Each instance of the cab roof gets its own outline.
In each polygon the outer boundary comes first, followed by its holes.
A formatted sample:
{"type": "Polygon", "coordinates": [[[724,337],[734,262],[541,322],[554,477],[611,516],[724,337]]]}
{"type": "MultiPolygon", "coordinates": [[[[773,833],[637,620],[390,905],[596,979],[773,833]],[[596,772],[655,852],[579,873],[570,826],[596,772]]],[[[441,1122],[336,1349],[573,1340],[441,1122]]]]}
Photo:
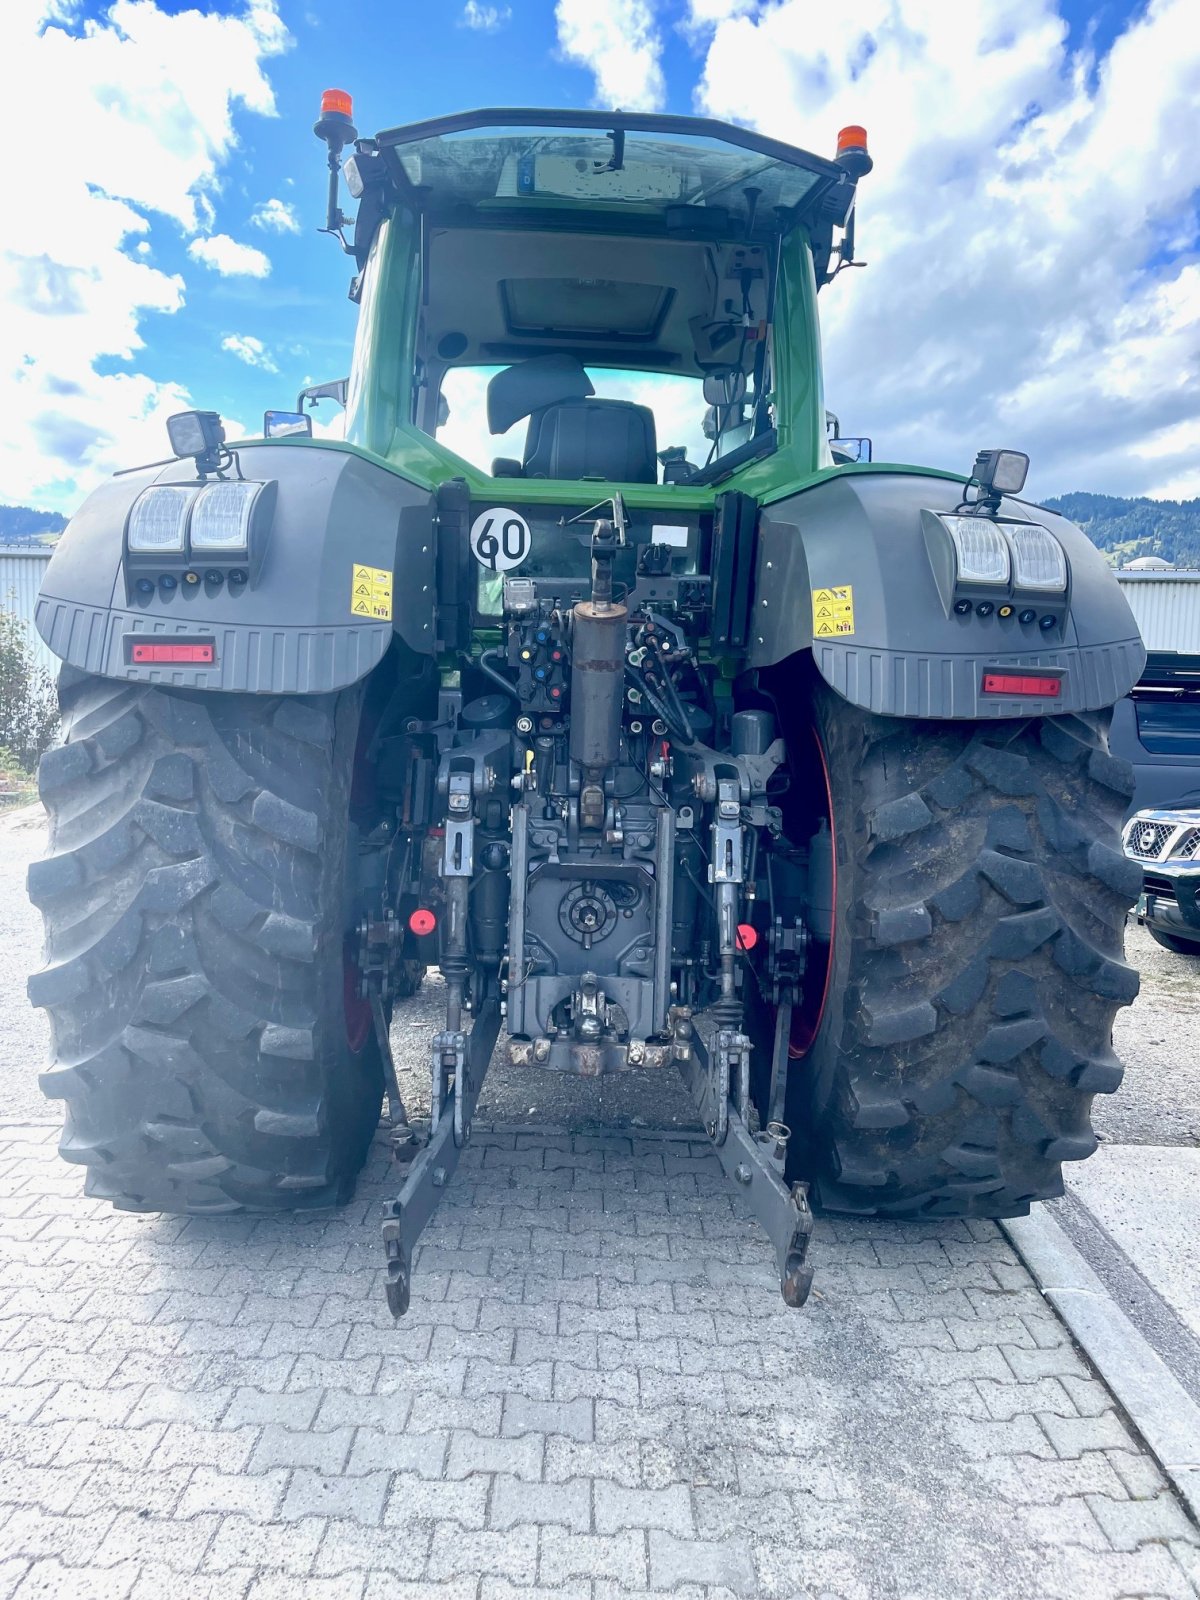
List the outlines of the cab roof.
{"type": "Polygon", "coordinates": [[[581,223],[589,213],[639,226],[742,238],[776,232],[816,212],[832,189],[844,189],[848,201],[853,182],[837,163],[740,127],[712,119],[637,113],[487,107],[385,130],[374,139],[411,203],[433,215],[483,218],[497,212],[537,213],[544,223],[554,214],[581,223]]]}

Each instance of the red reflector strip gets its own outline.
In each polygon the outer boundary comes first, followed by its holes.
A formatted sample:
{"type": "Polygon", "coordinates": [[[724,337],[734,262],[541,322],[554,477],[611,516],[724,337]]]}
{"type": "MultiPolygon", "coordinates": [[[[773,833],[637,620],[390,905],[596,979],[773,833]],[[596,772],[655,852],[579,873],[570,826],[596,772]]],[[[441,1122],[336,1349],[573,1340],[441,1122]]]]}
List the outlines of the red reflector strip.
{"type": "Polygon", "coordinates": [[[983,692],[990,694],[1055,698],[1061,695],[1062,679],[1058,676],[989,672],[984,673],[982,686],[983,692]]]}
{"type": "Polygon", "coordinates": [[[215,648],[213,643],[133,643],[131,649],[131,661],[136,664],[173,663],[202,664],[213,664],[215,660],[215,648]]]}

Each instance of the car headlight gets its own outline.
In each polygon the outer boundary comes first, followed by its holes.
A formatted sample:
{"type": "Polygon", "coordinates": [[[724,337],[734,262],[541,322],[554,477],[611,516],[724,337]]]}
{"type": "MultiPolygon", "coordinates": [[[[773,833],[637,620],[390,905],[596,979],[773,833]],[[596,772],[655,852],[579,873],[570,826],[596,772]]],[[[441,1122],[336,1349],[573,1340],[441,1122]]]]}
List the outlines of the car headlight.
{"type": "Polygon", "coordinates": [[[1013,582],[1016,589],[1059,592],[1065,591],[1068,579],[1066,556],[1061,544],[1046,528],[1036,524],[1005,524],[1005,532],[1013,550],[1013,582]]]}
{"type": "Polygon", "coordinates": [[[1009,544],[996,524],[984,517],[951,515],[940,515],[939,519],[946,528],[954,547],[957,569],[957,578],[960,583],[1006,586],[1009,582],[1011,565],[1009,544]]]}
{"type": "Polygon", "coordinates": [[[242,553],[248,550],[250,521],[255,502],[263,486],[259,483],[223,481],[209,484],[200,490],[191,514],[190,543],[193,551],[242,553]]]}
{"type": "Polygon", "coordinates": [[[145,489],[134,503],[130,515],[127,532],[128,548],[132,551],[164,553],[184,551],[188,513],[199,491],[194,487],[163,485],[145,489]]]}

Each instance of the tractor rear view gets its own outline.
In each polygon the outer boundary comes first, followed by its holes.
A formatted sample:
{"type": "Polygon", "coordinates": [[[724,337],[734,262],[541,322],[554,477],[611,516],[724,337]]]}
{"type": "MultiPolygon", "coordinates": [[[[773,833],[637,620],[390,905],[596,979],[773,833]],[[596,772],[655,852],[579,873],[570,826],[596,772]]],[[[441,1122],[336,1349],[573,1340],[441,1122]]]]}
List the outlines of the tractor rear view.
{"type": "Polygon", "coordinates": [[[1061,1164],[1092,1152],[1091,1097],[1118,1087],[1112,1017],[1136,992],[1121,933],[1141,876],[1118,843],[1131,772],[1107,751],[1109,708],[1137,681],[1145,656],[1127,605],[1102,559],[1072,523],[1019,499],[1028,462],[1017,451],[981,450],[969,475],[852,460],[825,436],[816,293],[854,259],[856,185],[871,170],[862,129],[844,129],[834,161],[710,120],[618,113],[483,110],[357,138],[348,96],[331,90],[316,129],[330,150],[328,227],[354,258],[359,331],[345,397],[346,442],[312,438],[308,411],[268,413],[262,438],[230,443],[212,412],[172,418],[173,460],[120,475],[85,502],[51,560],[37,625],[60,658],[65,741],[41,767],[52,845],[29,879],[47,926],[47,961],[29,991],[51,1014],[55,1055],[42,1086],[66,1105],[62,1155],[87,1167],[87,1190],[127,1209],[189,1213],[331,1205],[349,1197],[387,1096],[398,1173],[383,1227],[392,1311],[408,1308],[413,1246],[453,1173],[492,1057],[564,1073],[682,1070],[722,1165],[770,1236],[788,1303],[807,1297],[812,1209],[900,1217],[1008,1217],[1061,1190],[1061,1164]],[[445,976],[445,1016],[429,1047],[429,1125],[410,1126],[390,1060],[389,1018],[430,964],[445,976]],[[353,223],[339,210],[339,170],[357,206],[353,223]]]}

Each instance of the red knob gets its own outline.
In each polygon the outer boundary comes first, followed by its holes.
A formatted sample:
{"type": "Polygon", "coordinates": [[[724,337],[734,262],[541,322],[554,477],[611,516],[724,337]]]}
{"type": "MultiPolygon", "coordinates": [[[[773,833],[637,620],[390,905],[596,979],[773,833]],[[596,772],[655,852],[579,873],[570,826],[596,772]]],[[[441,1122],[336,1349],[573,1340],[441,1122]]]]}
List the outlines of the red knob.
{"type": "Polygon", "coordinates": [[[410,929],[418,936],[424,937],[432,933],[438,923],[433,910],[421,907],[413,911],[408,920],[410,929]]]}

